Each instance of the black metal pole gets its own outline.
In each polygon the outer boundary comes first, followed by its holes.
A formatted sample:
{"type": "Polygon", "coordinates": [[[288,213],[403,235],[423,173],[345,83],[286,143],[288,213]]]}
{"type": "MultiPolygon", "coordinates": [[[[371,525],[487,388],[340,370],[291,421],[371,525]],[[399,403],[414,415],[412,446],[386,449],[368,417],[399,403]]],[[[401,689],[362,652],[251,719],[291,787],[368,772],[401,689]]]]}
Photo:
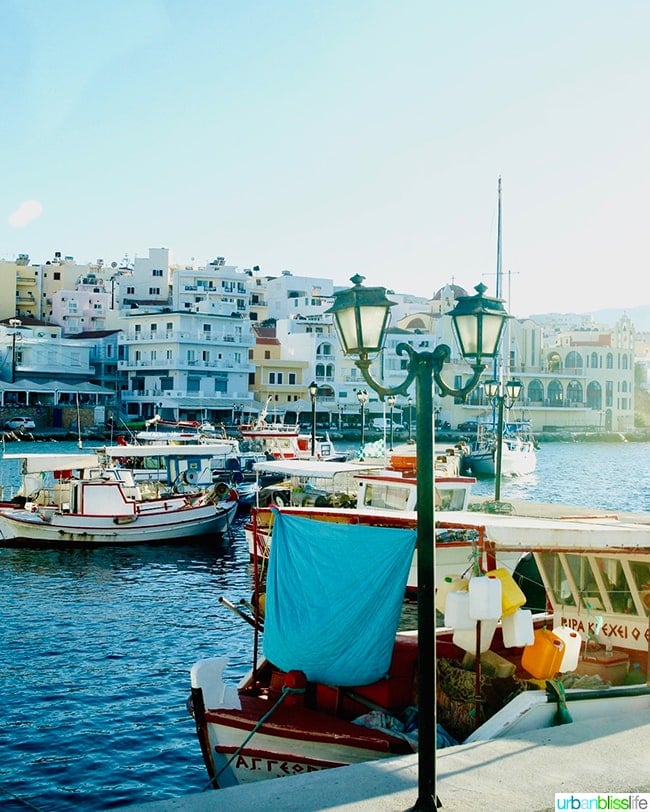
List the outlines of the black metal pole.
{"type": "Polygon", "coordinates": [[[14,331],[12,337],[12,356],[11,379],[11,383],[15,383],[16,361],[16,331],[14,327],[14,331]]]}
{"type": "Polygon", "coordinates": [[[315,456],[316,442],[316,399],[313,394],[311,397],[311,415],[312,419],[311,428],[311,457],[314,458],[315,456]]]}
{"type": "Polygon", "coordinates": [[[501,469],[502,467],[502,454],[503,434],[504,428],[503,424],[504,416],[504,405],[505,395],[498,395],[497,440],[496,456],[495,460],[496,464],[495,469],[495,502],[500,501],[501,469]]]}
{"type": "Polygon", "coordinates": [[[436,790],[437,701],[435,591],[436,550],[435,545],[434,481],[433,370],[433,359],[429,353],[414,356],[411,362],[416,364],[416,405],[417,489],[417,566],[418,668],[418,795],[414,810],[434,810],[439,806],[436,790]]]}

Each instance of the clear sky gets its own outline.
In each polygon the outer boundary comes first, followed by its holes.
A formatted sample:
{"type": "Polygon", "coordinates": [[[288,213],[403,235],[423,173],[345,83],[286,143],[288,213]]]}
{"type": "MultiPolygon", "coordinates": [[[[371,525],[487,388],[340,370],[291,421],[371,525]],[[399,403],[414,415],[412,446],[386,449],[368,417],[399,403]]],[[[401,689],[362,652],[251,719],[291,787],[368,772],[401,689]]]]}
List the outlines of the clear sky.
{"type": "Polygon", "coordinates": [[[149,247],[169,247],[174,261],[204,263],[223,255],[231,265],[333,278],[340,285],[359,272],[372,284],[428,297],[449,280],[470,289],[480,281],[495,289],[498,176],[503,182],[503,268],[510,309],[516,316],[650,304],[648,197],[650,190],[650,3],[646,0],[459,0],[71,0],[0,0],[1,50],[0,259],[28,252],[33,262],[44,262],[59,251],[81,263],[148,255],[149,247]]]}

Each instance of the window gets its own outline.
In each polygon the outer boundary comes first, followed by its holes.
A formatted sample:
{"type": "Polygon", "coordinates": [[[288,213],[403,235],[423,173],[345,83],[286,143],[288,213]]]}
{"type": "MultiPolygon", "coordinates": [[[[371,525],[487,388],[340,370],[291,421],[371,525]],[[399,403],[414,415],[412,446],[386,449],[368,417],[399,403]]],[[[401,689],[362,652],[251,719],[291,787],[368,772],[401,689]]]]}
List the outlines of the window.
{"type": "Polygon", "coordinates": [[[153,269],[152,274],[153,277],[162,277],[163,275],[163,270],[161,269],[153,269]]]}
{"type": "Polygon", "coordinates": [[[288,383],[291,385],[295,385],[297,382],[296,377],[296,373],[288,373],[288,383]]]}
{"type": "Polygon", "coordinates": [[[135,287],[133,286],[128,286],[126,289],[126,295],[135,295],[135,287]]]}
{"type": "Polygon", "coordinates": [[[150,287],[149,290],[149,295],[156,296],[160,295],[160,288],[156,288],[150,287]]]}
{"type": "Polygon", "coordinates": [[[204,363],[209,363],[210,361],[210,351],[206,350],[202,351],[202,359],[204,363]]]}
{"type": "Polygon", "coordinates": [[[269,350],[265,350],[264,353],[264,359],[266,360],[270,360],[271,356],[271,354],[269,350]]]}
{"type": "Polygon", "coordinates": [[[187,382],[187,393],[194,392],[200,392],[200,378],[196,377],[189,376],[187,382]]]}
{"type": "Polygon", "coordinates": [[[170,376],[160,377],[160,387],[162,391],[169,391],[173,389],[173,378],[170,376]]]}

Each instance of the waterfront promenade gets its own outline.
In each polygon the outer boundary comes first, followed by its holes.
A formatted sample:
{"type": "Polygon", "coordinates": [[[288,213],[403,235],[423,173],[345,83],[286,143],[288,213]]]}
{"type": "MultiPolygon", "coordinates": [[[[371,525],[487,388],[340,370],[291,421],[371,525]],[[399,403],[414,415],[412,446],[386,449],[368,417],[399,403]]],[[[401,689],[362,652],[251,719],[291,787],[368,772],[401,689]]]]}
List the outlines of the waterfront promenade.
{"type": "MultiPolygon", "coordinates": [[[[437,787],[442,809],[451,812],[543,812],[554,809],[555,793],[650,793],[650,718],[640,718],[632,729],[625,720],[603,722],[595,720],[530,732],[520,739],[499,739],[439,750],[437,760],[437,787]]],[[[259,812],[264,809],[285,812],[315,812],[319,810],[338,810],[342,812],[398,812],[412,808],[417,798],[417,755],[413,755],[214,791],[131,807],[132,812],[259,812]]],[[[647,806],[629,806],[634,809],[650,808],[650,797],[647,806]]]]}

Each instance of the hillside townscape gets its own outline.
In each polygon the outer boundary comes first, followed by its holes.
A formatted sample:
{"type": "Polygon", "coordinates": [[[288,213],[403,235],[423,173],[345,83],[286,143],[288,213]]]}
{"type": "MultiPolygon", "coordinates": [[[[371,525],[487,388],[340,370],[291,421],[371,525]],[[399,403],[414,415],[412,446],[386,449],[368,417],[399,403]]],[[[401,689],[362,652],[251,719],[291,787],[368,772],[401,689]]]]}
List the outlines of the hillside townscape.
{"type": "MultiPolygon", "coordinates": [[[[59,252],[43,264],[32,263],[25,253],[14,261],[0,260],[0,276],[6,295],[0,305],[0,390],[3,422],[18,411],[34,416],[37,427],[97,426],[108,420],[134,422],[155,418],[237,425],[265,412],[268,420],[307,423],[311,418],[310,382],[317,383],[316,412],[319,427],[344,428],[359,424],[359,393],[367,389],[354,362],[342,354],[328,310],[338,289],[331,279],[298,275],[286,270],[270,275],[256,266],[241,269],[218,257],[204,266],[171,264],[168,248],[151,248],[148,257],[128,261],[81,264],[59,252]]],[[[559,431],[631,432],[650,424],[646,387],[648,375],[648,334],[639,331],[631,312],[616,312],[610,324],[590,315],[554,313],[510,320],[502,345],[507,376],[522,381],[521,395],[513,410],[539,433],[559,431]]],[[[441,278],[430,299],[391,289],[392,321],[384,349],[373,365],[374,374],[391,386],[403,380],[403,360],[395,350],[402,341],[419,350],[445,342],[453,351],[444,376],[459,383],[471,374],[454,343],[448,314],[459,296],[471,294],[478,280],[468,280],[466,289],[441,278]]],[[[448,397],[435,400],[439,423],[453,427],[476,419],[490,407],[481,386],[464,403],[448,397]]],[[[391,405],[394,424],[410,425],[415,415],[414,392],[391,405]]],[[[386,416],[387,405],[372,391],[366,405],[368,419],[386,416]]]]}

